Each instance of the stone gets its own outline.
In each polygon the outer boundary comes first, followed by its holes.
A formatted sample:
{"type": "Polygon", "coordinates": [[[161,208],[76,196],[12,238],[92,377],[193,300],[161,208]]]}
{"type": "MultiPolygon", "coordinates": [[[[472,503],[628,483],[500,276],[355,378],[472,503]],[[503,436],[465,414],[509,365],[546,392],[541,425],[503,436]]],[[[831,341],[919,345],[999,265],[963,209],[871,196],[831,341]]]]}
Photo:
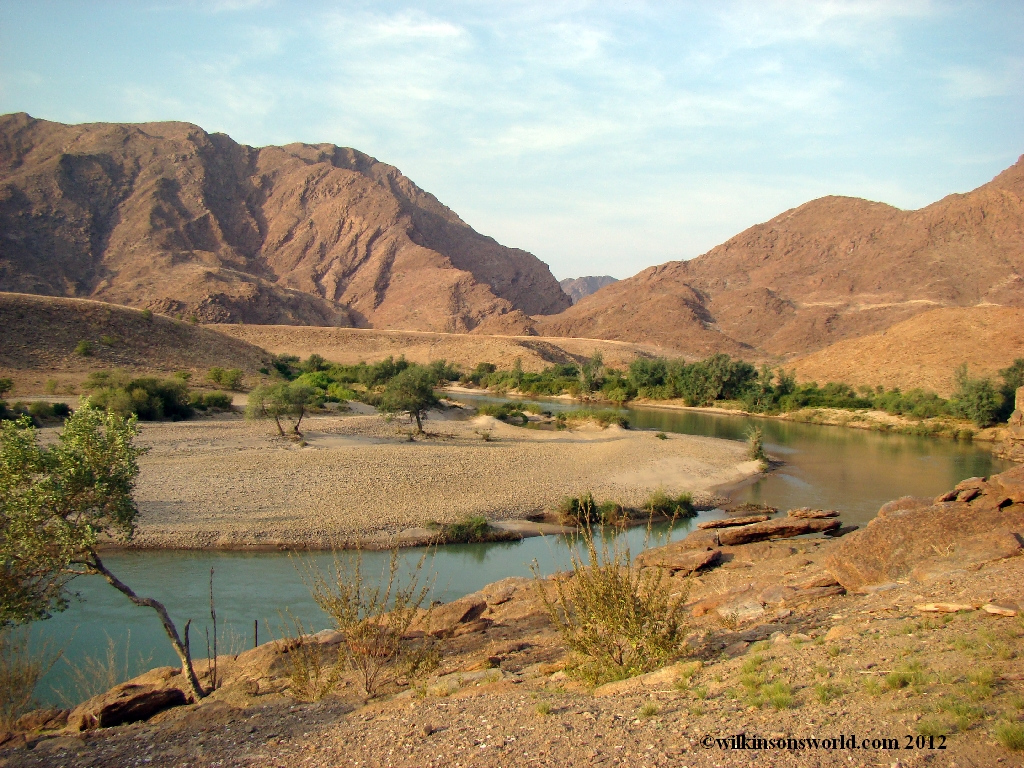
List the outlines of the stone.
{"type": "Polygon", "coordinates": [[[725,510],[725,513],[730,516],[740,517],[765,514],[771,516],[777,514],[779,510],[771,506],[748,502],[746,502],[725,510]]]}
{"type": "Polygon", "coordinates": [[[793,546],[775,541],[765,541],[752,543],[731,547],[722,547],[723,555],[732,554],[734,561],[757,562],[769,560],[784,559],[793,555],[798,551],[793,546]]]}
{"type": "Polygon", "coordinates": [[[840,513],[834,510],[825,510],[806,508],[795,509],[789,510],[787,514],[790,517],[800,519],[826,519],[838,517],[840,513]]]}
{"type": "Polygon", "coordinates": [[[1024,465],[987,479],[973,478],[950,492],[955,500],[964,490],[977,489],[979,493],[967,501],[948,500],[923,505],[916,501],[882,507],[888,513],[876,517],[864,528],[841,539],[826,557],[825,566],[843,586],[852,591],[862,591],[869,585],[913,580],[926,581],[960,570],[971,569],[994,560],[1020,555],[1024,550],[1024,465]]]}
{"type": "Polygon", "coordinates": [[[443,637],[451,636],[459,624],[467,624],[479,618],[487,608],[486,600],[478,596],[471,595],[452,602],[431,608],[427,621],[430,636],[443,637]]]}
{"type": "Polygon", "coordinates": [[[930,506],[933,502],[929,499],[909,496],[905,496],[898,499],[883,504],[879,511],[877,516],[881,518],[892,516],[897,516],[901,513],[911,510],[924,508],[930,506]]]}
{"type": "Polygon", "coordinates": [[[740,526],[758,522],[763,522],[769,519],[769,515],[763,514],[761,515],[754,515],[739,517],[731,517],[719,520],[707,521],[698,524],[698,528],[703,529],[713,529],[740,526]]]}
{"type": "Polygon", "coordinates": [[[677,543],[678,548],[683,549],[699,549],[703,550],[712,549],[720,546],[718,531],[713,529],[709,530],[703,529],[699,529],[692,532],[686,537],[677,543]]]}
{"type": "Polygon", "coordinates": [[[824,636],[824,642],[832,642],[844,639],[852,636],[856,633],[851,626],[839,624],[832,627],[828,630],[824,636]]]}
{"type": "Polygon", "coordinates": [[[695,550],[673,551],[666,547],[648,550],[637,557],[635,563],[642,567],[657,567],[676,573],[689,574],[718,563],[721,558],[721,550],[695,550]]]}
{"type": "Polygon", "coordinates": [[[744,654],[751,644],[741,640],[728,645],[722,652],[727,656],[733,658],[744,654]]]}
{"type": "Polygon", "coordinates": [[[955,613],[965,611],[972,611],[976,610],[974,606],[968,604],[950,603],[926,603],[913,606],[916,610],[924,612],[955,613]]]}
{"type": "Polygon", "coordinates": [[[787,517],[720,531],[718,537],[720,545],[725,546],[737,545],[777,538],[788,538],[805,534],[832,530],[841,526],[841,522],[837,519],[800,519],[787,517]]]}
{"type": "Polygon", "coordinates": [[[982,606],[982,610],[990,614],[1011,617],[1017,616],[1019,612],[1017,608],[997,603],[988,603],[982,606]]]}
{"type": "Polygon", "coordinates": [[[679,679],[688,679],[703,666],[699,660],[674,664],[656,671],[623,680],[605,684],[594,689],[593,693],[594,697],[604,697],[626,695],[643,690],[672,688],[679,679]]]}
{"type": "Polygon", "coordinates": [[[70,730],[81,731],[109,727],[146,720],[163,710],[188,703],[185,694],[180,688],[164,687],[152,684],[138,684],[131,682],[125,682],[104,693],[90,699],[76,707],[68,716],[68,726],[70,730]]]}
{"type": "Polygon", "coordinates": [[[56,730],[66,725],[70,710],[55,708],[44,708],[30,711],[18,718],[15,724],[15,730],[22,731],[56,730]]]}

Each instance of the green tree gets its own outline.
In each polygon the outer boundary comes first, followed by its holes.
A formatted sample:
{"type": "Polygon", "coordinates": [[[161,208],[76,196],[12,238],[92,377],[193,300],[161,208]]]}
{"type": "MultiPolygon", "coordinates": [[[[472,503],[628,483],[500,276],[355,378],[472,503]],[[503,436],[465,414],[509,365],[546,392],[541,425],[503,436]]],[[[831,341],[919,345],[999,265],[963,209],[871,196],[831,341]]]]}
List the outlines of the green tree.
{"type": "Polygon", "coordinates": [[[40,446],[31,421],[26,418],[0,425],[0,627],[43,618],[66,607],[69,581],[80,575],[99,574],[135,604],[155,610],[179,658],[195,699],[205,695],[194,673],[188,643],[188,622],[181,637],[163,605],[154,599],[139,597],[107,568],[97,553],[97,544],[107,540],[129,542],[135,531],[138,512],[132,493],[139,470],[137,460],[143,451],[133,443],[138,432],[135,417],[126,419],[116,413],[102,410],[84,401],[66,422],[56,444],[49,448],[40,446]]]}
{"type": "Polygon", "coordinates": [[[962,363],[956,370],[954,379],[955,383],[955,391],[950,401],[950,405],[954,415],[973,421],[979,427],[984,428],[994,423],[1002,401],[1001,397],[990,379],[973,379],[969,377],[967,365],[962,363]]]}
{"type": "Polygon", "coordinates": [[[316,388],[300,380],[290,382],[284,381],[257,387],[250,392],[246,412],[247,418],[274,418],[280,436],[285,436],[285,431],[281,422],[282,418],[295,419],[292,429],[294,435],[301,436],[300,427],[301,421],[308,410],[321,404],[322,395],[316,388]]]}
{"type": "Polygon", "coordinates": [[[379,402],[380,411],[387,413],[407,413],[416,423],[418,433],[423,433],[422,420],[430,408],[438,405],[440,401],[434,392],[434,388],[437,382],[434,372],[424,366],[410,366],[393,377],[385,386],[379,402]]]}

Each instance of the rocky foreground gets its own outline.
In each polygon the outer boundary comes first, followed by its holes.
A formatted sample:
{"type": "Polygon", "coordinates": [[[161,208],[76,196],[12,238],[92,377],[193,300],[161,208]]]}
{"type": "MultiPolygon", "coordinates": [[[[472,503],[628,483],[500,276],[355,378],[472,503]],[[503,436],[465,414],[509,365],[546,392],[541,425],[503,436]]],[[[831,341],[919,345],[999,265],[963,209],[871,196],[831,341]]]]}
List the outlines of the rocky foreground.
{"type": "MultiPolygon", "coordinates": [[[[0,764],[14,766],[330,766],[521,765],[734,766],[761,760],[772,766],[1020,766],[1024,747],[1024,466],[990,478],[973,478],[935,499],[900,499],[885,505],[869,526],[836,539],[792,537],[797,530],[844,534],[841,522],[828,510],[743,510],[698,529],[683,541],[641,554],[640,566],[667,570],[667,588],[686,594],[691,626],[686,657],[661,671],[591,689],[565,675],[566,654],[543,609],[537,582],[509,578],[435,610],[420,631],[436,637],[440,650],[436,667],[422,677],[399,678],[376,698],[367,702],[350,676],[317,703],[298,702],[290,662],[296,643],[279,641],[218,661],[221,684],[200,704],[186,702],[180,671],[158,668],[70,711],[40,710],[23,718],[21,732],[1,735],[0,764]],[[767,748],[758,738],[785,741],[767,748]]],[[[305,640],[330,660],[342,638],[327,630],[305,640]]]]}

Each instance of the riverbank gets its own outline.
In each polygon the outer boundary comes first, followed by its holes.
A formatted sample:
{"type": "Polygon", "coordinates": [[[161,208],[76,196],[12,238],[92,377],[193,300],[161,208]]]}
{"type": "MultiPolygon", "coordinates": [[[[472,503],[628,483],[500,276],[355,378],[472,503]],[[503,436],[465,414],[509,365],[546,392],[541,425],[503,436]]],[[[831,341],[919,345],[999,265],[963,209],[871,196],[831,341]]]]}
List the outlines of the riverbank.
{"type": "Polygon", "coordinates": [[[639,509],[653,490],[693,493],[696,503],[712,504],[718,493],[760,472],[759,463],[747,460],[744,442],[672,433],[660,439],[652,432],[585,424],[562,431],[523,429],[456,407],[433,413],[425,425],[428,434],[410,439],[410,424],[373,413],[332,414],[306,417],[301,443],[276,437],[272,422],[248,422],[236,415],[173,423],[144,423],[139,441],[145,448],[136,495],[141,514],[133,548],[222,549],[320,549],[357,544],[368,547],[418,543],[433,523],[450,524],[477,514],[516,531],[529,533],[535,519],[547,515],[564,496],[591,492],[599,499],[639,509]]]}
{"type": "MultiPolygon", "coordinates": [[[[749,412],[732,401],[721,406],[688,406],[683,399],[661,400],[638,398],[622,404],[600,399],[580,400],[569,395],[544,396],[544,399],[570,403],[579,403],[580,407],[643,407],[697,413],[744,416],[827,426],[836,426],[888,433],[947,438],[957,440],[973,440],[994,445],[1004,440],[1006,435],[1005,424],[982,429],[967,420],[944,417],[918,419],[875,410],[854,410],[835,408],[803,408],[795,411],[773,414],[749,412]]],[[[535,396],[511,390],[500,394],[487,389],[452,386],[443,390],[453,394],[534,399],[535,396]]]]}

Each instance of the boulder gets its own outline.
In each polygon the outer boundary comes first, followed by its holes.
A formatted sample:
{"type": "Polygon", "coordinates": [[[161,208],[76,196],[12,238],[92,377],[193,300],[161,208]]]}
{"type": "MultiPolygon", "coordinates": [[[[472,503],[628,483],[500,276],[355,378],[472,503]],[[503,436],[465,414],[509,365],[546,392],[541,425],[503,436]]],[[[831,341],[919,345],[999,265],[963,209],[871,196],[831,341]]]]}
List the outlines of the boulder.
{"type": "Polygon", "coordinates": [[[54,708],[44,708],[30,711],[18,718],[15,724],[15,730],[22,731],[55,730],[64,727],[68,721],[69,710],[54,708]]]}
{"type": "Polygon", "coordinates": [[[668,546],[642,552],[636,559],[635,563],[641,567],[657,567],[676,573],[689,574],[716,564],[721,560],[721,550],[717,549],[707,550],[671,550],[668,546]]]}
{"type": "Polygon", "coordinates": [[[164,709],[187,704],[185,693],[179,688],[162,686],[155,684],[141,684],[126,682],[86,701],[74,709],[68,717],[68,726],[70,730],[83,731],[98,728],[104,728],[146,720],[164,709]]]}
{"type": "Polygon", "coordinates": [[[487,601],[478,595],[469,595],[453,602],[432,607],[427,618],[427,622],[429,634],[438,637],[448,637],[453,635],[460,624],[469,624],[479,618],[487,609],[487,601]]]}
{"type": "Polygon", "coordinates": [[[714,529],[699,529],[692,532],[685,538],[674,544],[680,549],[691,549],[704,550],[716,548],[720,545],[718,531],[714,529]]]}
{"type": "Polygon", "coordinates": [[[703,522],[698,524],[698,529],[714,529],[738,526],[769,520],[769,515],[763,514],[761,515],[754,515],[739,517],[731,517],[723,519],[703,522]]]}
{"type": "Polygon", "coordinates": [[[826,519],[838,517],[840,513],[834,510],[825,510],[806,508],[793,509],[788,511],[787,515],[792,518],[803,519],[826,519]]]}
{"type": "Polygon", "coordinates": [[[736,528],[725,529],[719,532],[718,537],[720,546],[731,546],[779,538],[788,538],[805,534],[831,530],[841,527],[841,522],[837,519],[803,519],[787,517],[753,524],[736,528]]]}
{"type": "Polygon", "coordinates": [[[827,556],[825,565],[841,584],[849,590],[862,590],[873,584],[913,580],[926,581],[961,570],[976,568],[986,562],[1017,555],[1024,551],[1024,467],[1018,467],[991,478],[970,478],[939,498],[948,500],[926,503],[916,500],[891,502],[866,527],[843,538],[827,556]]]}
{"type": "Polygon", "coordinates": [[[653,672],[619,681],[605,684],[594,689],[593,694],[596,698],[631,694],[647,690],[667,689],[671,690],[678,680],[688,680],[703,666],[700,661],[676,663],[675,664],[653,672]]]}

